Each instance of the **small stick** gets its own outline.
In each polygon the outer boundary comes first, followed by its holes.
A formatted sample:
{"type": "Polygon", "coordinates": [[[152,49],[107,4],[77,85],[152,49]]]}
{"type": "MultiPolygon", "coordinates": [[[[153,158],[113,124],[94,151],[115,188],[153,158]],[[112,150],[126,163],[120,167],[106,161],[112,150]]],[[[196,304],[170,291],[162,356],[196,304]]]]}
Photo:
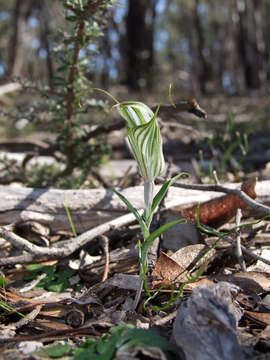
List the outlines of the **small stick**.
{"type": "Polygon", "coordinates": [[[220,182],[218,178],[216,170],[213,170],[213,177],[216,185],[220,185],[220,182]]]}
{"type": "MultiPolygon", "coordinates": [[[[246,248],[245,246],[241,245],[241,248],[243,252],[244,253],[256,260],[262,261],[264,263],[270,265],[270,260],[264,258],[254,253],[246,248]]],[[[227,236],[223,237],[222,238],[222,239],[228,242],[233,245],[235,245],[235,241],[231,238],[227,236]]]]}
{"type": "Polygon", "coordinates": [[[242,251],[241,244],[241,229],[240,227],[241,223],[242,213],[241,209],[238,208],[237,210],[236,217],[237,236],[236,237],[236,255],[242,271],[246,272],[246,266],[242,251]]]}
{"type": "Polygon", "coordinates": [[[139,279],[140,283],[139,281],[139,286],[136,292],[135,298],[133,304],[133,309],[136,310],[138,306],[140,299],[143,288],[143,284],[144,282],[142,278],[139,279]]]}
{"type": "Polygon", "coordinates": [[[109,240],[107,236],[103,235],[101,235],[100,238],[102,242],[104,254],[105,256],[105,263],[103,276],[101,281],[103,282],[107,280],[109,272],[109,240]]]}
{"type": "Polygon", "coordinates": [[[155,321],[153,325],[156,326],[161,326],[172,320],[176,317],[177,312],[176,310],[174,311],[168,315],[155,321]]]}

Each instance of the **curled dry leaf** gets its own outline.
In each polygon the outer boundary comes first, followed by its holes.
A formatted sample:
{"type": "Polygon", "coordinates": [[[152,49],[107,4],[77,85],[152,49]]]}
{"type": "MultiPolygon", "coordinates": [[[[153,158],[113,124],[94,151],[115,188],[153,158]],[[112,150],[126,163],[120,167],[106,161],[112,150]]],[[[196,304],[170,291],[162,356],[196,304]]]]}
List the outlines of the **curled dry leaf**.
{"type": "Polygon", "coordinates": [[[185,269],[191,270],[192,267],[198,267],[202,266],[205,262],[205,261],[209,261],[215,255],[216,251],[215,249],[210,249],[206,246],[203,244],[196,244],[194,245],[190,245],[180,249],[173,254],[171,258],[174,260],[181,266],[185,269]]]}
{"type": "MultiPolygon", "coordinates": [[[[200,205],[199,212],[199,219],[201,223],[208,225],[213,225],[217,224],[220,225],[225,223],[236,215],[237,208],[239,208],[243,210],[247,209],[246,203],[236,195],[228,194],[217,198],[213,199],[206,202],[200,205]]],[[[244,192],[250,197],[255,200],[256,196],[255,188],[256,184],[256,179],[253,179],[243,182],[241,189],[244,192]]],[[[197,205],[184,209],[179,209],[182,215],[187,219],[193,222],[194,220],[196,223],[197,215],[197,205]]]]}
{"type": "Polygon", "coordinates": [[[153,277],[152,286],[168,285],[176,281],[181,282],[187,281],[187,276],[186,278],[187,271],[200,267],[206,262],[204,261],[209,261],[215,254],[215,249],[209,250],[206,245],[201,244],[197,244],[184,247],[176,252],[171,256],[169,256],[161,251],[161,253],[152,274],[153,277]]]}
{"type": "Polygon", "coordinates": [[[179,281],[185,281],[186,279],[186,270],[182,267],[174,260],[163,252],[162,251],[158,259],[155,267],[152,273],[153,278],[152,283],[153,287],[164,285],[169,285],[174,282],[178,280],[179,281]]]}

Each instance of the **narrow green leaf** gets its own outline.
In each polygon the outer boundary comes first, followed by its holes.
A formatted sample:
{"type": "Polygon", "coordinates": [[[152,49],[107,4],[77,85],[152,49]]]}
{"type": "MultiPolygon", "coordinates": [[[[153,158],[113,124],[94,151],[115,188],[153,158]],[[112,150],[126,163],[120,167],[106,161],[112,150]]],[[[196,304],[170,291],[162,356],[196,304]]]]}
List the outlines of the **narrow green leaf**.
{"type": "Polygon", "coordinates": [[[144,263],[145,262],[148,250],[154,240],[167,231],[176,225],[181,223],[185,223],[187,221],[184,219],[178,219],[166,224],[155,230],[152,234],[148,236],[142,246],[142,253],[141,257],[143,265],[144,263]]]}
{"type": "Polygon", "coordinates": [[[0,276],[0,286],[1,288],[5,288],[7,283],[7,282],[4,276],[0,276]]]}
{"type": "Polygon", "coordinates": [[[105,94],[109,97],[117,104],[119,104],[119,101],[111,94],[105,90],[104,90],[100,88],[93,88],[92,90],[101,92],[105,94]]]}
{"type": "Polygon", "coordinates": [[[169,88],[169,94],[168,94],[171,105],[175,108],[176,108],[176,106],[172,96],[172,83],[170,83],[169,88]]]}
{"type": "Polygon", "coordinates": [[[164,182],[164,183],[159,191],[156,195],[153,200],[152,207],[152,211],[151,209],[152,215],[161,202],[166,194],[170,186],[174,183],[180,178],[184,176],[188,176],[190,174],[186,173],[180,173],[172,178],[164,182]]]}
{"type": "Polygon", "coordinates": [[[77,233],[75,227],[71,216],[70,211],[65,201],[64,202],[64,207],[68,218],[69,224],[71,228],[73,236],[76,237],[77,237],[77,233]]]}
{"type": "Polygon", "coordinates": [[[133,206],[126,197],[119,192],[115,189],[113,189],[113,191],[121,200],[128,208],[133,214],[139,223],[141,227],[143,234],[147,234],[148,232],[147,226],[146,225],[143,219],[137,210],[133,206]]]}

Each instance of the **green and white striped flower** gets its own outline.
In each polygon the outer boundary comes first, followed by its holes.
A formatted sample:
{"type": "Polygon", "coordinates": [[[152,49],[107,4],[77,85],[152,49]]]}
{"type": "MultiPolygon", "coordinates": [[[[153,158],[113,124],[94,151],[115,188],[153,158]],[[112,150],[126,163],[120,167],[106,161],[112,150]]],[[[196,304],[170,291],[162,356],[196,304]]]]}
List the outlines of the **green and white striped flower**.
{"type": "Polygon", "coordinates": [[[156,180],[154,179],[163,173],[165,165],[162,147],[162,139],[156,116],[150,108],[143,103],[139,102],[133,102],[129,101],[127,102],[118,103],[116,106],[120,114],[127,122],[128,138],[131,149],[139,168],[140,173],[146,182],[150,182],[156,180]]]}

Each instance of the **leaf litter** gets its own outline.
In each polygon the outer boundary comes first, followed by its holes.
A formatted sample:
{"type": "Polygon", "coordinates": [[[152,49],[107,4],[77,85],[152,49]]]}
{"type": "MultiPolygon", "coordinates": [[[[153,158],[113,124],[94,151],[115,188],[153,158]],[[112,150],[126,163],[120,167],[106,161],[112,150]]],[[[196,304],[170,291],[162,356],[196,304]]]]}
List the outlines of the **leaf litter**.
{"type": "MultiPolygon", "coordinates": [[[[248,209],[236,196],[226,195],[200,206],[199,219],[201,226],[207,225],[209,234],[204,233],[191,244],[181,246],[181,232],[176,233],[179,242],[171,249],[161,244],[158,259],[153,270],[147,276],[147,285],[151,298],[144,308],[144,303],[148,296],[145,292],[137,312],[132,309],[132,300],[139,283],[138,270],[138,252],[135,246],[139,233],[135,225],[117,230],[117,237],[112,230],[109,234],[109,260],[108,279],[102,282],[106,260],[99,241],[90,248],[86,246],[82,251],[81,258],[91,256],[91,261],[84,264],[77,253],[66,259],[34,264],[3,267],[0,279],[0,342],[2,358],[14,357],[28,359],[54,358],[65,359],[126,359],[130,358],[165,359],[169,358],[184,359],[183,350],[188,359],[197,358],[189,353],[192,346],[187,340],[194,342],[195,333],[198,338],[192,350],[205,352],[206,344],[209,350],[209,358],[226,359],[219,348],[218,356],[216,345],[218,341],[230,344],[231,358],[247,358],[262,359],[268,351],[270,316],[269,296],[270,290],[270,273],[263,263],[246,255],[247,273],[240,270],[234,246],[223,241],[226,235],[235,238],[233,218],[237,208],[248,209]],[[209,322],[209,332],[214,331],[216,338],[211,342],[207,335],[201,336],[200,327],[209,322]],[[176,295],[184,282],[181,297],[166,309],[172,295],[176,295]],[[220,238],[210,231],[212,229],[221,234],[220,238]],[[202,269],[203,273],[196,279],[196,274],[202,269]]],[[[268,257],[270,245],[266,235],[264,243],[258,242],[262,234],[268,235],[270,224],[266,218],[260,231],[254,231],[252,226],[242,227],[242,243],[251,250],[268,257]]],[[[197,206],[180,212],[196,226],[197,206]]],[[[254,182],[249,182],[241,188],[254,198],[254,182]]],[[[62,235],[52,234],[53,238],[62,239],[62,235]]],[[[39,227],[31,224],[36,234],[39,227]]],[[[256,223],[250,217],[248,223],[256,223]]],[[[29,228],[21,226],[20,230],[29,228]]]]}

